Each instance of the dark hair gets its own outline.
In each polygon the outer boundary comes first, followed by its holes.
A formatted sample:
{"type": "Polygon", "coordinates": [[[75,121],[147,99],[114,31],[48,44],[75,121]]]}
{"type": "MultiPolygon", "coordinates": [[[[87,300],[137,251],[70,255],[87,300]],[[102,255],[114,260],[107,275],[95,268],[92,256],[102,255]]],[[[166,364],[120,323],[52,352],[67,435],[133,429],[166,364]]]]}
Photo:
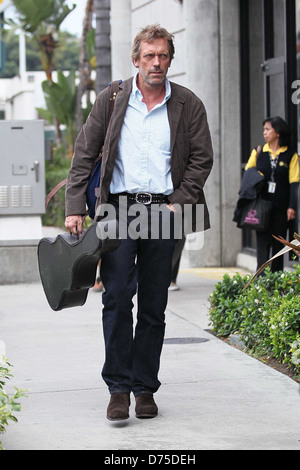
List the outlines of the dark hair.
{"type": "Polygon", "coordinates": [[[174,36],[168,32],[165,28],[162,28],[158,23],[153,25],[149,25],[142,29],[137,35],[134,40],[132,48],[131,53],[132,60],[138,60],[140,56],[141,42],[144,41],[150,43],[157,39],[167,39],[168,42],[170,59],[172,61],[174,56],[175,50],[173,40],[174,36]]]}
{"type": "Polygon", "coordinates": [[[281,117],[277,116],[273,117],[266,118],[263,122],[263,126],[265,123],[269,122],[279,136],[279,144],[281,147],[284,146],[289,146],[290,142],[291,134],[290,130],[287,124],[281,117]]]}

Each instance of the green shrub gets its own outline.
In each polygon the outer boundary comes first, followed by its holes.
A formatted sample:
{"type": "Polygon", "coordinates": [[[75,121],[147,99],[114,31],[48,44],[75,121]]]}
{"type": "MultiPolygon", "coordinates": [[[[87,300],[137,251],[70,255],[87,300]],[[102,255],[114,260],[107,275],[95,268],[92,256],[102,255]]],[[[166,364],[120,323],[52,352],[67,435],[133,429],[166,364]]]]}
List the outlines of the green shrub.
{"type": "Polygon", "coordinates": [[[300,336],[298,336],[298,338],[292,343],[290,351],[291,355],[291,363],[295,366],[297,367],[300,366],[300,336]]]}
{"type": "Polygon", "coordinates": [[[217,283],[214,291],[210,294],[209,298],[211,306],[210,313],[210,317],[213,328],[213,332],[218,336],[222,336],[226,337],[238,330],[242,319],[241,313],[241,307],[239,301],[240,292],[250,277],[241,277],[239,273],[236,273],[231,279],[229,274],[225,274],[222,282],[217,283]]]}
{"type": "Polygon", "coordinates": [[[288,271],[272,273],[269,268],[246,289],[242,292],[243,288],[249,280],[249,275],[241,277],[238,273],[231,278],[227,273],[215,287],[215,289],[209,297],[210,303],[210,318],[213,331],[217,336],[229,336],[234,333],[238,333],[247,350],[260,355],[270,355],[283,362],[288,363],[300,368],[300,268],[299,264],[293,271],[288,271]]]}
{"type": "MultiPolygon", "coordinates": [[[[25,395],[24,390],[15,388],[15,392],[13,396],[9,397],[5,391],[4,388],[6,381],[12,377],[11,370],[12,364],[8,363],[7,359],[2,356],[2,360],[0,357],[0,433],[5,432],[6,428],[10,421],[17,422],[17,418],[13,414],[21,410],[21,406],[18,400],[25,395]]],[[[0,442],[0,450],[4,450],[1,441],[0,442]]]]}
{"type": "Polygon", "coordinates": [[[239,328],[239,334],[248,349],[256,351],[269,352],[270,348],[269,327],[269,309],[265,306],[269,304],[269,291],[265,286],[258,283],[258,285],[254,285],[251,289],[242,296],[239,301],[243,306],[241,322],[239,328]]]}
{"type": "MultiPolygon", "coordinates": [[[[65,212],[65,187],[62,187],[53,197],[50,201],[45,213],[42,217],[42,224],[46,226],[54,226],[64,228],[65,212]]],[[[67,178],[70,167],[70,161],[68,158],[64,158],[58,153],[54,158],[53,164],[46,160],[46,195],[61,181],[67,178]]]]}
{"type": "Polygon", "coordinates": [[[270,327],[270,335],[272,346],[272,352],[274,357],[280,360],[284,363],[291,362],[291,350],[292,346],[299,336],[300,328],[300,297],[294,296],[291,298],[283,298],[281,303],[277,311],[273,310],[270,315],[270,319],[269,323],[270,327]]]}

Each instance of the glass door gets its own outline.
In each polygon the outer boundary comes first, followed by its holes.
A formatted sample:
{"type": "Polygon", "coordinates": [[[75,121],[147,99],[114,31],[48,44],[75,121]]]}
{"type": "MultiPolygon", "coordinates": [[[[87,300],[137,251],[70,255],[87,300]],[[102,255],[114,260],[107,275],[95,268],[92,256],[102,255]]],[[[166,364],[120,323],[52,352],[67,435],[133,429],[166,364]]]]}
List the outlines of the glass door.
{"type": "MultiPolygon", "coordinates": [[[[300,0],[240,0],[241,28],[241,108],[242,156],[241,160],[242,170],[250,155],[252,149],[263,143],[262,128],[262,122],[264,118],[277,115],[286,120],[292,131],[292,144],[297,151],[298,131],[298,107],[292,102],[292,96],[295,91],[292,85],[295,80],[300,78],[300,0]],[[296,10],[298,14],[297,30],[299,41],[299,74],[297,78],[296,43],[296,10]]],[[[256,246],[255,236],[249,231],[243,231],[243,250],[255,250],[256,246]]],[[[296,226],[290,226],[290,234],[292,234],[296,226]]]]}
{"type": "Polygon", "coordinates": [[[292,95],[293,91],[292,84],[296,77],[296,0],[263,0],[263,42],[264,60],[261,66],[263,74],[264,84],[264,111],[265,117],[275,116],[277,115],[286,120],[293,133],[293,143],[297,149],[297,108],[292,101],[292,95]]]}
{"type": "MultiPolygon", "coordinates": [[[[292,145],[297,152],[298,148],[298,139],[297,135],[298,127],[298,111],[292,99],[293,88],[292,84],[297,77],[296,48],[296,13],[298,0],[264,0],[263,9],[263,33],[264,61],[262,64],[262,70],[264,78],[264,107],[265,117],[275,116],[277,115],[286,120],[292,132],[292,145]]],[[[288,239],[292,240],[294,232],[298,230],[298,220],[289,223],[288,239]]]]}
{"type": "Polygon", "coordinates": [[[278,115],[284,118],[286,114],[286,103],[285,68],[286,64],[285,43],[285,0],[264,0],[263,5],[263,39],[264,61],[261,66],[264,79],[264,91],[265,95],[264,104],[264,113],[266,117],[278,115]]]}

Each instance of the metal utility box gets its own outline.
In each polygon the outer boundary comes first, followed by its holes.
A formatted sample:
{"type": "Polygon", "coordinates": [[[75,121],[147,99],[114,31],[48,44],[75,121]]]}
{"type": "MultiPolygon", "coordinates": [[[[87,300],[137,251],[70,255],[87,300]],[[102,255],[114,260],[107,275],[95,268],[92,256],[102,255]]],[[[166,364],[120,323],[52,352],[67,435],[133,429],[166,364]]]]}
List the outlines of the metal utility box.
{"type": "Polygon", "coordinates": [[[22,121],[0,121],[0,160],[1,164],[0,179],[0,215],[16,215],[43,214],[45,211],[45,153],[44,122],[41,120],[26,120],[22,121]]]}

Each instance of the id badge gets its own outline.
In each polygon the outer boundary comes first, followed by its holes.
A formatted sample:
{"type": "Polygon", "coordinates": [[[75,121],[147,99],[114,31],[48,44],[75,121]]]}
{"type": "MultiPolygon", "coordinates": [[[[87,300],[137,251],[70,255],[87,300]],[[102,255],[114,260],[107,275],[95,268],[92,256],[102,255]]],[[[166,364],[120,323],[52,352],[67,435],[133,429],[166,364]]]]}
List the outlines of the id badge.
{"type": "Polygon", "coordinates": [[[268,182],[268,193],[270,193],[274,194],[276,189],[276,183],[274,182],[270,182],[272,181],[268,182]]]}

